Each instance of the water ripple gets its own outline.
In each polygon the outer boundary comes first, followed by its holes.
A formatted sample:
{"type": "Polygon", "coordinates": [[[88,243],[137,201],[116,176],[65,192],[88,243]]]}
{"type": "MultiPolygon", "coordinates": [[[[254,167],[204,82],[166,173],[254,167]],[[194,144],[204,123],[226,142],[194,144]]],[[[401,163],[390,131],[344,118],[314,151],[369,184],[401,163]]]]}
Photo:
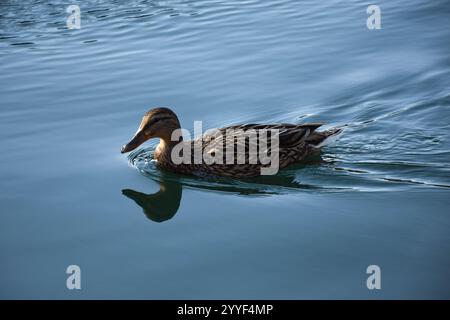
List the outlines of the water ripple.
{"type": "MultiPolygon", "coordinates": [[[[234,1],[211,0],[199,1],[180,0],[176,1],[84,1],[81,5],[82,29],[69,31],[66,26],[66,2],[51,1],[1,1],[0,35],[1,77],[1,135],[9,140],[6,152],[17,153],[32,137],[45,144],[49,136],[69,136],[81,131],[96,137],[102,132],[104,144],[119,144],[149,107],[166,104],[176,111],[184,127],[190,129],[194,120],[203,120],[205,129],[239,123],[262,122],[325,122],[324,128],[345,127],[344,135],[333,145],[324,150],[322,160],[289,168],[276,177],[249,181],[208,181],[214,185],[272,192],[298,191],[399,190],[446,187],[450,178],[450,93],[450,64],[447,47],[443,44],[450,34],[449,28],[439,28],[447,20],[448,4],[443,1],[414,1],[415,5],[385,3],[387,27],[378,33],[368,33],[364,21],[365,10],[359,1],[351,0],[344,6],[338,1],[234,1]]],[[[151,177],[157,177],[158,171],[151,163],[147,169],[140,160],[133,165],[151,177]]],[[[63,140],[76,151],[85,142],[63,140]]],[[[191,186],[201,186],[206,182],[185,178],[191,186]]]]}

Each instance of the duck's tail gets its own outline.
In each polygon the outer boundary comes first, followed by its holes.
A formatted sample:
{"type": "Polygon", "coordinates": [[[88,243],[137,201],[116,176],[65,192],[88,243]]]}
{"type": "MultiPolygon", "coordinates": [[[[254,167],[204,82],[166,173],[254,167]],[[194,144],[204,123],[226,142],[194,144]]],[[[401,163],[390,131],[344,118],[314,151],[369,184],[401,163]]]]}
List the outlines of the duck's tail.
{"type": "Polygon", "coordinates": [[[325,131],[319,132],[313,132],[311,135],[307,137],[306,142],[308,142],[312,147],[317,148],[321,148],[326,145],[328,145],[332,143],[338,139],[341,135],[343,131],[343,129],[339,128],[336,128],[325,131]]]}

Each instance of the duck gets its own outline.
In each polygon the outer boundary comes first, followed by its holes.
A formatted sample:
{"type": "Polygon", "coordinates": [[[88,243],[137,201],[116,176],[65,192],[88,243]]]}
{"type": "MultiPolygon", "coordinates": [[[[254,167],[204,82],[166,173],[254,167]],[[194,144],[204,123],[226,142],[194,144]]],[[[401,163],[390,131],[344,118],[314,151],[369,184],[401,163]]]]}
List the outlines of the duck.
{"type": "Polygon", "coordinates": [[[319,153],[321,148],[340,136],[342,129],[337,128],[321,131],[316,131],[324,123],[308,123],[298,124],[282,123],[262,124],[254,123],[233,125],[210,131],[195,139],[189,140],[184,140],[181,134],[174,140],[174,133],[181,131],[180,121],[174,111],[166,107],[159,107],[148,110],[143,117],[136,133],[121,149],[122,154],[131,152],[148,140],[154,138],[159,138],[159,142],[153,154],[156,165],[160,169],[182,174],[205,177],[214,177],[218,176],[234,178],[249,178],[256,177],[262,174],[264,169],[268,169],[272,164],[258,158],[255,149],[259,152],[265,151],[276,162],[276,169],[274,174],[292,164],[301,162],[310,155],[319,153]],[[230,149],[232,154],[231,161],[224,161],[224,141],[227,146],[231,145],[230,149]],[[258,132],[256,137],[261,137],[262,130],[268,133],[265,140],[249,138],[248,132],[258,132]],[[194,155],[199,149],[204,156],[199,159],[195,159],[194,155]],[[183,162],[176,158],[173,154],[183,157],[183,162]],[[244,151],[244,157],[239,159],[239,155],[244,151]],[[278,149],[272,148],[272,144],[278,149]]]}

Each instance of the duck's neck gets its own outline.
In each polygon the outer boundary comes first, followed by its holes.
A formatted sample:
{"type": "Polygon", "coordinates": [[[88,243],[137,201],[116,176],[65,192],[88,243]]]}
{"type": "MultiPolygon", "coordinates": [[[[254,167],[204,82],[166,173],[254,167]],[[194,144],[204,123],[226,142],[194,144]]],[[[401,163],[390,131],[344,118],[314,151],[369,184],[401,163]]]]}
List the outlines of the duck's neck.
{"type": "Polygon", "coordinates": [[[162,164],[166,163],[168,164],[172,164],[171,155],[172,148],[179,142],[169,141],[167,141],[167,139],[160,138],[160,141],[156,148],[155,152],[154,153],[154,157],[158,162],[162,164]]]}

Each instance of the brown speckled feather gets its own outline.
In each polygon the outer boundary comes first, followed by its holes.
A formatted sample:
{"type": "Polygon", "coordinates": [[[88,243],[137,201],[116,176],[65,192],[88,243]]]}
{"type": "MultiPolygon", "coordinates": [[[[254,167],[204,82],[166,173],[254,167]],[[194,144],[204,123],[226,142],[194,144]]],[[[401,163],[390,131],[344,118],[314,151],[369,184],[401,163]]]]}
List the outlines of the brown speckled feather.
{"type": "Polygon", "coordinates": [[[300,161],[305,158],[308,154],[316,150],[315,146],[317,146],[328,137],[340,133],[339,129],[320,132],[314,131],[323,124],[317,123],[308,123],[299,125],[289,124],[250,124],[230,126],[219,129],[213,133],[205,134],[202,138],[202,154],[207,153],[216,158],[220,158],[220,150],[226,150],[225,147],[230,141],[234,148],[233,155],[234,163],[226,163],[226,159],[225,154],[222,154],[222,163],[217,163],[208,164],[204,162],[197,164],[194,163],[194,147],[196,142],[199,143],[199,139],[192,141],[184,141],[191,149],[191,164],[173,164],[170,159],[170,154],[161,154],[158,160],[158,165],[163,168],[185,174],[192,174],[200,176],[213,176],[217,175],[241,178],[252,177],[260,175],[260,169],[264,166],[257,157],[257,153],[260,148],[266,150],[270,153],[271,149],[270,142],[265,149],[265,145],[254,145],[255,139],[251,140],[244,134],[231,135],[227,135],[227,130],[240,130],[247,131],[251,129],[275,129],[279,131],[279,169],[300,161]],[[238,150],[245,150],[245,163],[237,163],[237,158],[238,150]],[[249,163],[251,158],[257,163],[249,163]]]}

